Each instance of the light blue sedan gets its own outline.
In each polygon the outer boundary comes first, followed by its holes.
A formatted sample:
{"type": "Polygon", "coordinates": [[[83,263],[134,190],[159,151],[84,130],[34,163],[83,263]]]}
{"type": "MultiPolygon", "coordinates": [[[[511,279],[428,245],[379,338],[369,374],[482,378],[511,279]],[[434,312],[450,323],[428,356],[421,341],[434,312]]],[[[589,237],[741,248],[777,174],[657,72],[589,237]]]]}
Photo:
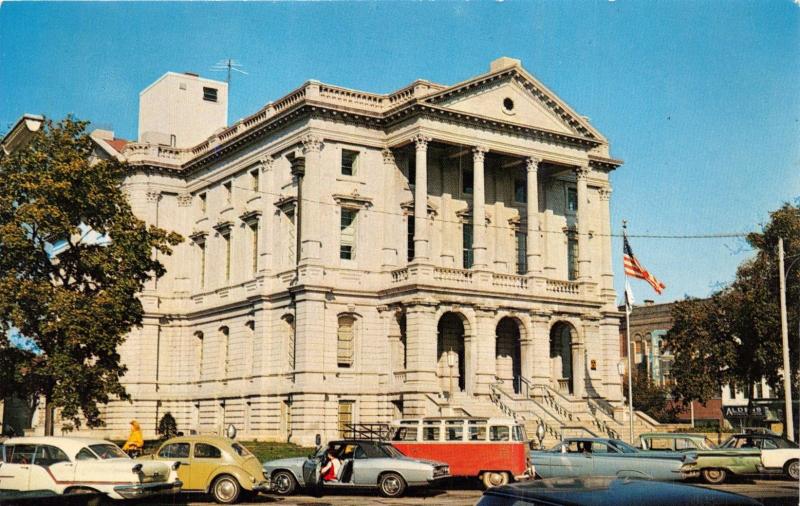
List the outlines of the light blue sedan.
{"type": "Polygon", "coordinates": [[[609,476],[650,479],[667,481],[684,479],[697,476],[697,472],[689,470],[697,458],[694,453],[670,452],[651,452],[639,450],[620,440],[600,438],[567,438],[548,451],[531,451],[529,454],[538,475],[543,478],[562,477],[609,476]]]}

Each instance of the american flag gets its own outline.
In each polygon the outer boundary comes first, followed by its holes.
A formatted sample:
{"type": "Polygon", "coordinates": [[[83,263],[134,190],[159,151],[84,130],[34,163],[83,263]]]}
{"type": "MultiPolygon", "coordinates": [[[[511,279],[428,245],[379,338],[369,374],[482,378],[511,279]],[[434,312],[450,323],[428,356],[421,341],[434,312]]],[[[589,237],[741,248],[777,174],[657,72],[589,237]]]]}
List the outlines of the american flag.
{"type": "Polygon", "coordinates": [[[634,255],[628,241],[627,236],[624,236],[623,257],[625,271],[625,275],[644,280],[650,284],[655,291],[660,295],[666,287],[664,284],[647,271],[639,262],[634,255]]]}

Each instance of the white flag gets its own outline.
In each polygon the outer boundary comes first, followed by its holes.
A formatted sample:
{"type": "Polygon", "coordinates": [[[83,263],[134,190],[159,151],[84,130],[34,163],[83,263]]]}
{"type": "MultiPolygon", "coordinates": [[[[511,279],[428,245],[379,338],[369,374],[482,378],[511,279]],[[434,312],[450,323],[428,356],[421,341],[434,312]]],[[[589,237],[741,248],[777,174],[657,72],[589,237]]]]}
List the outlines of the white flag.
{"type": "Polygon", "coordinates": [[[629,314],[632,309],[635,302],[630,284],[626,278],[625,287],[625,301],[626,310],[629,314]]]}

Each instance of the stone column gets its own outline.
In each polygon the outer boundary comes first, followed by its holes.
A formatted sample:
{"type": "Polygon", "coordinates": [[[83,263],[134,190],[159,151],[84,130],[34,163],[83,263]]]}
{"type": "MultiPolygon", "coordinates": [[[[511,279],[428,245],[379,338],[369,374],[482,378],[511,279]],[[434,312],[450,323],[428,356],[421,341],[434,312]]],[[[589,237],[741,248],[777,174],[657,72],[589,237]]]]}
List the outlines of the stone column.
{"type": "Polygon", "coordinates": [[[473,339],[476,355],[475,392],[481,394],[487,394],[491,391],[488,386],[496,382],[496,329],[494,323],[494,318],[496,314],[496,310],[491,307],[475,307],[475,317],[476,327],[473,339]]]}
{"type": "Polygon", "coordinates": [[[589,166],[582,166],[575,169],[577,184],[577,198],[578,202],[577,215],[578,247],[578,281],[589,281],[591,277],[591,257],[589,249],[589,224],[588,193],[587,182],[590,171],[589,166]]]}
{"type": "Polygon", "coordinates": [[[551,385],[552,381],[551,375],[550,342],[550,320],[551,316],[549,312],[535,311],[531,314],[531,328],[533,345],[532,366],[531,378],[535,384],[540,384],[551,385]]]}
{"type": "Polygon", "coordinates": [[[411,416],[427,416],[428,401],[425,394],[438,392],[439,388],[436,374],[437,362],[437,323],[435,319],[435,309],[432,304],[424,303],[414,303],[406,307],[406,354],[407,358],[406,373],[406,385],[414,392],[404,396],[404,415],[411,416]]]}
{"type": "Polygon", "coordinates": [[[609,188],[602,188],[599,192],[601,211],[602,227],[601,225],[602,235],[601,241],[602,247],[602,272],[601,293],[603,297],[609,305],[616,305],[616,294],[613,283],[613,266],[612,268],[613,255],[611,249],[610,199],[612,190],[609,188]]]}
{"type": "Polygon", "coordinates": [[[267,155],[260,159],[262,177],[260,198],[262,203],[261,207],[265,211],[260,221],[259,249],[260,253],[259,270],[270,272],[274,268],[273,263],[276,232],[274,220],[275,209],[272,204],[274,189],[274,183],[273,179],[274,173],[274,160],[272,156],[267,155]]]}
{"type": "Polygon", "coordinates": [[[526,238],[526,250],[527,274],[536,274],[541,272],[541,262],[539,224],[538,187],[538,168],[541,160],[531,157],[526,160],[527,172],[527,193],[526,216],[527,221],[526,238]]]}
{"type": "Polygon", "coordinates": [[[578,337],[578,332],[573,329],[571,339],[571,370],[573,389],[573,396],[577,398],[582,398],[585,394],[585,372],[586,364],[584,340],[578,337]]]}
{"type": "Polygon", "coordinates": [[[300,205],[302,215],[301,234],[301,262],[316,263],[320,260],[321,248],[321,222],[320,203],[322,194],[321,187],[321,170],[320,154],[322,147],[322,142],[319,137],[311,134],[302,137],[303,152],[305,159],[305,171],[302,181],[302,201],[300,205]]]}
{"type": "Polygon", "coordinates": [[[428,143],[432,140],[422,135],[417,135],[412,139],[415,143],[416,168],[414,196],[415,227],[414,232],[414,261],[429,260],[429,232],[427,216],[427,153],[428,143]]]}
{"type": "MultiPolygon", "coordinates": [[[[392,150],[387,148],[382,150],[384,175],[384,230],[387,231],[383,239],[384,243],[382,248],[383,256],[383,269],[392,269],[396,267],[398,261],[397,236],[387,232],[399,229],[395,226],[396,214],[401,209],[395,205],[396,201],[395,175],[396,163],[392,150]]],[[[406,239],[403,233],[401,238],[406,239]]]]}
{"type": "Polygon", "coordinates": [[[486,236],[485,192],[484,175],[484,164],[485,154],[488,150],[483,146],[473,147],[473,256],[474,260],[473,269],[484,270],[487,268],[486,248],[486,236]]]}

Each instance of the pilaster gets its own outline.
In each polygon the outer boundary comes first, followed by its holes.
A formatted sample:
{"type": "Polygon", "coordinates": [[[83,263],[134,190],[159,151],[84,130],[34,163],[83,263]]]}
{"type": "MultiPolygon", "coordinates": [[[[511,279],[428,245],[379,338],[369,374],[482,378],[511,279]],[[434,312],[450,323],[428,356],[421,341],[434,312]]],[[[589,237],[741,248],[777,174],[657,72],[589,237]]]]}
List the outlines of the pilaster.
{"type": "Polygon", "coordinates": [[[496,335],[494,319],[497,313],[496,308],[485,306],[475,306],[475,313],[476,328],[474,332],[473,342],[476,353],[475,362],[475,394],[490,394],[490,386],[496,382],[496,335]]]}

